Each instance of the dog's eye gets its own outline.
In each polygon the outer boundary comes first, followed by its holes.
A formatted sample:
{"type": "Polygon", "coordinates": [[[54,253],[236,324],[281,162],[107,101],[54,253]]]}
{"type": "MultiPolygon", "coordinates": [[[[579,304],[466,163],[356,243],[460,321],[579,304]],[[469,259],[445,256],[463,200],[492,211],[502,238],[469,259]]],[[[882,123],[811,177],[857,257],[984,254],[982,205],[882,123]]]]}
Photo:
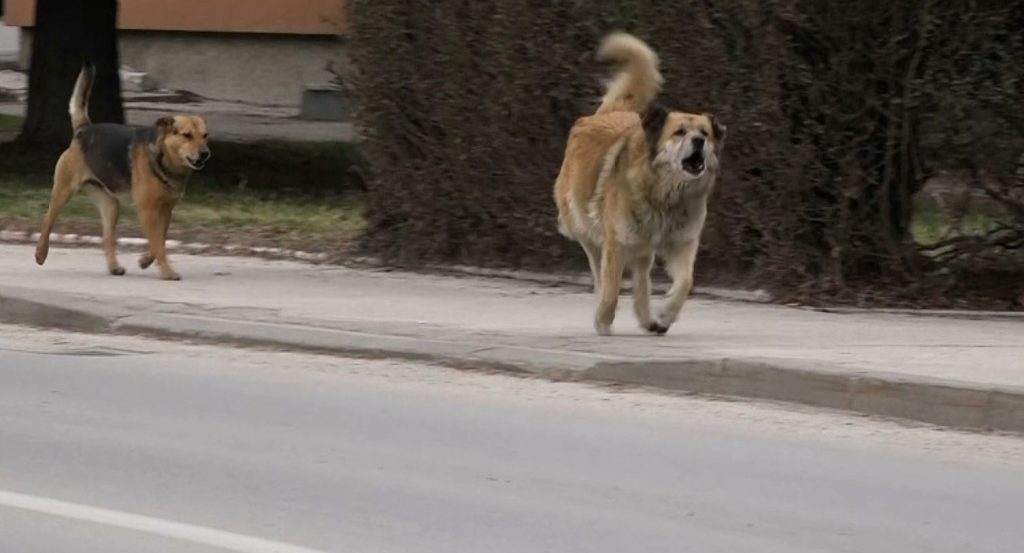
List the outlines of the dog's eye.
{"type": "Polygon", "coordinates": [[[686,134],[687,134],[687,130],[684,128],[682,128],[673,133],[677,136],[682,136],[686,134]]]}
{"type": "Polygon", "coordinates": [[[203,139],[207,139],[208,137],[208,133],[204,133],[202,137],[203,139]]]}
{"type": "Polygon", "coordinates": [[[701,135],[705,137],[709,136],[708,135],[708,133],[705,129],[701,129],[700,132],[701,135]]]}
{"type": "Polygon", "coordinates": [[[193,134],[189,132],[190,133],[184,133],[183,135],[186,139],[190,140],[193,138],[193,134]]]}

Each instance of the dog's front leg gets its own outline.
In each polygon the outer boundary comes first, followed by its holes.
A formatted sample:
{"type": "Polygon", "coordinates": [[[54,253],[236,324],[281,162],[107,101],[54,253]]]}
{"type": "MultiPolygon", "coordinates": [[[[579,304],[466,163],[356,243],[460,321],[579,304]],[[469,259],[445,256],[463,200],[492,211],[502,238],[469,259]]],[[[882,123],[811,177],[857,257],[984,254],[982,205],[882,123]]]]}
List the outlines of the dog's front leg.
{"type": "Polygon", "coordinates": [[[658,318],[658,323],[662,328],[659,333],[665,333],[677,319],[680,312],[688,297],[693,285],[693,279],[694,267],[699,243],[699,239],[690,239],[681,242],[666,253],[666,267],[673,280],[673,284],[666,296],[667,301],[663,307],[658,318]]]}
{"type": "Polygon", "coordinates": [[[598,305],[595,317],[595,328],[599,335],[611,335],[611,328],[615,314],[624,266],[622,254],[613,236],[607,236],[602,247],[601,268],[601,275],[598,292],[598,305]]]}
{"type": "MultiPolygon", "coordinates": [[[[148,255],[155,259],[164,280],[181,280],[180,275],[172,268],[166,255],[165,245],[166,233],[165,220],[169,222],[171,206],[162,204],[158,202],[144,204],[140,202],[138,213],[142,228],[148,242],[148,255]]],[[[146,257],[139,261],[141,266],[146,257]]]]}
{"type": "MultiPolygon", "coordinates": [[[[162,228],[162,235],[161,242],[166,245],[166,240],[172,215],[173,205],[164,205],[160,211],[160,228],[162,228]]],[[[155,259],[154,255],[150,249],[149,249],[139,258],[139,266],[144,270],[151,266],[155,259]]]]}
{"type": "Polygon", "coordinates": [[[662,328],[660,324],[654,321],[651,314],[650,295],[651,282],[650,275],[654,259],[652,253],[639,256],[631,262],[631,272],[633,284],[634,310],[640,327],[650,332],[662,334],[668,329],[662,328]]]}

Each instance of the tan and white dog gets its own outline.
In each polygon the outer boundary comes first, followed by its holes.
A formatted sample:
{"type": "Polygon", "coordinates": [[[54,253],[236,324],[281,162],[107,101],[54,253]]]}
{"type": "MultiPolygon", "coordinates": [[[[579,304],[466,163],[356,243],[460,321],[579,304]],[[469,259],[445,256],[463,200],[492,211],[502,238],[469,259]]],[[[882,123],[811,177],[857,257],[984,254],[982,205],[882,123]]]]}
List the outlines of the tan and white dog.
{"type": "Polygon", "coordinates": [[[669,111],[653,103],[663,83],[657,55],[642,41],[623,32],[607,36],[598,53],[601,59],[622,64],[595,114],[580,118],[571,129],[561,170],[553,191],[558,208],[560,233],[582,244],[589,261],[598,301],[594,324],[598,334],[610,335],[624,270],[628,265],[634,280],[635,310],[640,326],[651,333],[664,334],[674,323],[692,288],[694,265],[707,211],[707,202],[719,171],[719,157],[727,128],[712,115],[669,111]],[[657,317],[652,316],[650,302],[650,273],[656,255],[662,258],[674,282],[657,317]]]}

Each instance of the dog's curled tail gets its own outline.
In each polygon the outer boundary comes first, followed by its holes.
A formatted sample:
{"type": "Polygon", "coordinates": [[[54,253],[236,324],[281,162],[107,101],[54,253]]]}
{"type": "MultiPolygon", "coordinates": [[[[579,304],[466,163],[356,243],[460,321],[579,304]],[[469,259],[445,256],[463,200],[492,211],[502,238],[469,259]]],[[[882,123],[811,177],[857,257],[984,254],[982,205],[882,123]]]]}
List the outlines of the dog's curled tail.
{"type": "Polygon", "coordinates": [[[659,69],[659,59],[656,53],[642,41],[627,33],[617,32],[606,37],[598,51],[598,60],[621,63],[621,69],[610,84],[598,110],[597,114],[620,111],[644,112],[660,91],[663,79],[659,69]]]}
{"type": "Polygon", "coordinates": [[[69,104],[69,112],[73,129],[76,130],[82,126],[91,123],[88,113],[88,105],[92,87],[95,76],[95,69],[92,63],[86,61],[76,81],[72,95],[69,104]]]}

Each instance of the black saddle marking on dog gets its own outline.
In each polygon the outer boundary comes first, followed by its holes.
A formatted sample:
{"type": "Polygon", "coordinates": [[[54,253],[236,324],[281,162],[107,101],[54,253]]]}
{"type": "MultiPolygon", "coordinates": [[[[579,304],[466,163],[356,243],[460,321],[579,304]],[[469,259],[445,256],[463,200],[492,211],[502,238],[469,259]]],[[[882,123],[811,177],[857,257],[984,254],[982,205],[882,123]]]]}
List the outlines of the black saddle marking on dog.
{"type": "Polygon", "coordinates": [[[132,173],[132,151],[135,145],[151,143],[155,140],[155,132],[153,128],[105,123],[81,126],[76,135],[83,152],[87,167],[101,184],[113,193],[128,191],[131,187],[132,173]]]}

